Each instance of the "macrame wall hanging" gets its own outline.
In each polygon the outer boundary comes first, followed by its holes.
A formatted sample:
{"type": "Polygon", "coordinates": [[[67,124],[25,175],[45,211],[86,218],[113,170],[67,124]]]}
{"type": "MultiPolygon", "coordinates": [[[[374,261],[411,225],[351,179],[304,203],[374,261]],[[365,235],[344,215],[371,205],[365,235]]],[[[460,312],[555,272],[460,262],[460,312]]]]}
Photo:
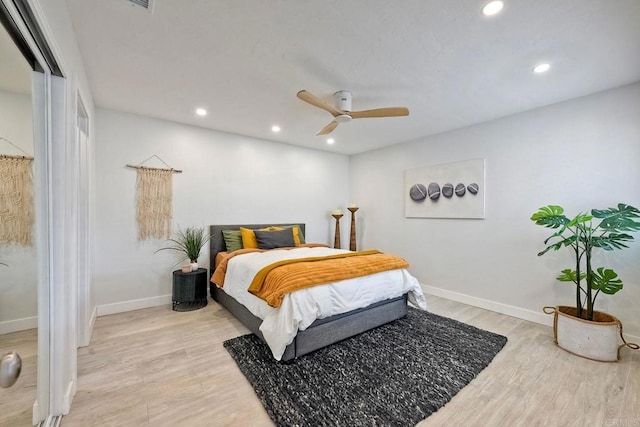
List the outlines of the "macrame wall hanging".
{"type": "Polygon", "coordinates": [[[171,233],[172,209],[172,177],[174,173],[182,173],[182,171],[171,168],[155,168],[142,166],[142,164],[154,157],[158,158],[161,162],[169,166],[155,154],[138,165],[125,165],[137,170],[136,200],[136,217],[138,228],[138,240],[153,239],[165,239],[170,237],[171,233]]]}
{"type": "MultiPolygon", "coordinates": [[[[32,231],[34,220],[32,171],[34,158],[30,156],[19,156],[0,154],[0,244],[16,244],[26,246],[30,246],[32,242],[32,231]]],[[[5,138],[0,137],[4,141],[25,152],[5,138]]]]}

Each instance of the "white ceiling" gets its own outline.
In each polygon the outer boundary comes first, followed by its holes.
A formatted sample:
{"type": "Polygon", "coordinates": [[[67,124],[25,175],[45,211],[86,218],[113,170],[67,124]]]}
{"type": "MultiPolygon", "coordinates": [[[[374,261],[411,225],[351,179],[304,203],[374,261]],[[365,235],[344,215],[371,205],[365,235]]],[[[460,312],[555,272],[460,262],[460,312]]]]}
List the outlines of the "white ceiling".
{"type": "Polygon", "coordinates": [[[470,0],[253,0],[231,1],[193,0],[156,0],[153,13],[127,4],[125,0],[67,0],[97,106],[344,154],[362,152],[431,135],[604,90],[640,80],[640,0],[506,0],[502,14],[487,18],[479,12],[486,1],[470,0]],[[303,88],[331,103],[334,91],[345,89],[353,91],[353,110],[407,105],[411,112],[409,117],[360,119],[339,126],[332,135],[337,142],[330,146],[316,133],[332,120],[330,114],[296,99],[296,93],[303,88]],[[551,62],[552,70],[542,76],[530,71],[539,62],[551,62]],[[205,119],[193,115],[196,106],[209,109],[205,119]],[[280,134],[271,133],[273,123],[282,126],[280,134]]]}

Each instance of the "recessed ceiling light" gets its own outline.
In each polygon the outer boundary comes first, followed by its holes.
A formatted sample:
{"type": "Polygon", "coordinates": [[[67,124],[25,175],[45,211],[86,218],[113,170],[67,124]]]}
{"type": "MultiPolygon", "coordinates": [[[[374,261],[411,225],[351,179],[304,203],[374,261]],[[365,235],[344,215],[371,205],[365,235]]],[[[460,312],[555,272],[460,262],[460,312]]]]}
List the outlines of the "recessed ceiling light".
{"type": "Polygon", "coordinates": [[[486,16],[490,16],[494,15],[498,13],[502,10],[504,5],[503,1],[495,0],[497,1],[492,1],[485,5],[482,9],[482,13],[486,16]]]}
{"type": "Polygon", "coordinates": [[[197,108],[195,111],[198,116],[206,116],[207,112],[206,109],[202,108],[197,108]]]}
{"type": "Polygon", "coordinates": [[[334,144],[335,142],[336,141],[332,138],[329,138],[325,141],[329,144],[334,144]]]}
{"type": "Polygon", "coordinates": [[[273,125],[271,129],[272,129],[272,131],[276,133],[279,132],[280,132],[281,128],[277,125],[273,125]]]}
{"type": "Polygon", "coordinates": [[[538,73],[542,73],[547,72],[550,68],[550,64],[548,63],[541,63],[543,64],[539,64],[533,68],[533,72],[538,73]]]}

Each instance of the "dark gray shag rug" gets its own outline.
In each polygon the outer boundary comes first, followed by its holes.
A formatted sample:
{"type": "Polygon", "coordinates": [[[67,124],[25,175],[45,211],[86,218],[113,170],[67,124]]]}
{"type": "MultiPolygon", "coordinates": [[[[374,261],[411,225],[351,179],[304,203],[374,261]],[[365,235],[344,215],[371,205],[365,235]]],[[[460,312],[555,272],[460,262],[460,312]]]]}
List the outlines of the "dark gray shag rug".
{"type": "Polygon", "coordinates": [[[266,345],[253,334],[239,337],[224,342],[224,346],[252,385],[272,420],[279,426],[413,426],[443,406],[489,364],[506,343],[505,337],[441,316],[410,308],[406,317],[301,357],[288,364],[275,361],[266,345]]]}

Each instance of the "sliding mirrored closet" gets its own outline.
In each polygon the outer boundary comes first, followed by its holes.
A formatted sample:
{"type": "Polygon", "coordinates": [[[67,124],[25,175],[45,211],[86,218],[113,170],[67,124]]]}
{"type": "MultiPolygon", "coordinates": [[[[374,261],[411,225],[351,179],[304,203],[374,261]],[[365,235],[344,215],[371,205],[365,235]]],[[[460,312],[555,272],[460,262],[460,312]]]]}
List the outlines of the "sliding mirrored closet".
{"type": "Polygon", "coordinates": [[[51,426],[58,417],[50,416],[67,412],[75,389],[76,326],[77,320],[76,289],[67,284],[72,276],[77,278],[78,234],[67,227],[69,212],[67,190],[74,179],[77,188],[77,174],[64,179],[70,170],[78,170],[78,163],[67,155],[69,105],[70,89],[59,68],[32,6],[39,6],[28,0],[0,0],[0,175],[0,317],[0,425],[23,426],[34,425],[51,426]],[[73,243],[74,254],[64,248],[73,243]]]}
{"type": "Polygon", "coordinates": [[[22,364],[20,375],[11,388],[0,388],[0,425],[29,426],[33,421],[33,404],[37,400],[38,368],[38,298],[34,199],[34,131],[32,99],[32,69],[3,25],[0,30],[0,121],[0,357],[15,352],[20,358],[22,364]]]}

